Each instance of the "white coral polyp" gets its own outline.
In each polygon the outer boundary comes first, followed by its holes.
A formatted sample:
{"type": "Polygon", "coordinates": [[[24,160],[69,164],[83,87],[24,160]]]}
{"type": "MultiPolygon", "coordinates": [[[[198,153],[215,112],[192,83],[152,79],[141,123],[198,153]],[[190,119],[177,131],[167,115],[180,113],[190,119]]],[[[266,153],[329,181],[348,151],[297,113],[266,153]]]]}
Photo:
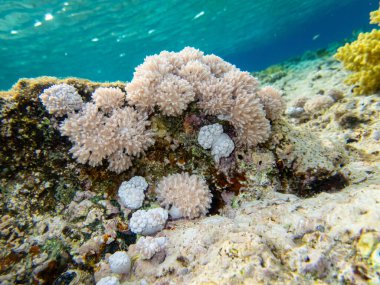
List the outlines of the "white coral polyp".
{"type": "Polygon", "coordinates": [[[113,273],[122,274],[128,274],[131,268],[131,261],[128,255],[125,251],[117,251],[109,257],[109,262],[110,268],[113,273]]]}
{"type": "Polygon", "coordinates": [[[156,208],[148,210],[139,210],[132,214],[132,216],[129,222],[129,227],[131,231],[137,234],[146,235],[152,235],[162,230],[164,227],[168,218],[168,213],[165,209],[159,208],[156,208]]]}
{"type": "Polygon", "coordinates": [[[198,143],[205,149],[209,149],[212,147],[213,143],[223,132],[223,126],[217,123],[216,124],[203,126],[200,130],[198,136],[198,143]]]}
{"type": "Polygon", "coordinates": [[[123,206],[130,209],[137,209],[141,207],[143,203],[145,196],[144,191],[147,189],[148,185],[146,181],[143,177],[139,176],[135,176],[128,181],[124,181],[119,188],[118,193],[118,195],[123,206]]]}
{"type": "Polygon", "coordinates": [[[40,99],[45,107],[49,113],[58,117],[63,116],[69,113],[73,112],[82,108],[83,101],[80,95],[79,95],[74,87],[67,84],[56,84],[44,90],[39,96],[40,99]]]}
{"type": "Polygon", "coordinates": [[[136,244],[136,248],[142,259],[150,260],[155,254],[165,249],[167,244],[167,238],[165,237],[159,237],[155,238],[151,237],[140,237],[136,244]]]}
{"type": "Polygon", "coordinates": [[[234,143],[230,137],[227,134],[223,133],[223,128],[220,124],[216,123],[217,124],[203,126],[200,130],[198,137],[198,143],[205,149],[211,149],[211,153],[216,163],[219,163],[220,158],[227,157],[231,154],[235,147],[234,143]]]}
{"type": "Polygon", "coordinates": [[[211,153],[216,163],[219,163],[220,158],[227,157],[232,153],[235,147],[234,143],[230,137],[227,134],[223,133],[222,134],[218,136],[216,140],[213,142],[212,147],[211,153]]]}
{"type": "Polygon", "coordinates": [[[204,179],[196,175],[190,175],[186,172],[181,174],[175,174],[164,177],[159,183],[156,188],[157,198],[161,205],[167,208],[175,209],[169,213],[174,213],[174,218],[179,218],[183,217],[191,219],[207,214],[211,204],[212,195],[204,179]]]}

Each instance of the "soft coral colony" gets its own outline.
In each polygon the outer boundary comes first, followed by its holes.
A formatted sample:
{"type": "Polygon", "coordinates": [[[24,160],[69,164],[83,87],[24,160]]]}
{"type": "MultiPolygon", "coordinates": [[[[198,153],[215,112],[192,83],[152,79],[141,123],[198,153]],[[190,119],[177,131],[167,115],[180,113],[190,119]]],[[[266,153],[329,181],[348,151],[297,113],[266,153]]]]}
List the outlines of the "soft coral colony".
{"type": "Polygon", "coordinates": [[[150,124],[148,116],[156,111],[167,116],[180,116],[193,101],[206,114],[215,116],[230,123],[235,128],[237,136],[233,139],[242,145],[253,147],[266,141],[270,135],[270,120],[276,120],[283,112],[285,106],[279,91],[269,86],[260,89],[258,79],[213,55],[206,55],[194,48],[186,47],[180,53],[164,51],[157,55],[147,57],[142,65],[137,67],[132,81],[126,85],[127,94],[116,88],[99,88],[93,93],[91,102],[83,103],[73,87],[65,84],[55,85],[45,90],[39,97],[50,114],[61,116],[67,114],[67,118],[60,125],[61,134],[68,137],[73,144],[71,152],[78,162],[95,166],[102,165],[104,160],[108,160],[108,169],[119,173],[131,167],[133,157],[141,155],[154,143],[153,132],[148,128],[150,124]]]}

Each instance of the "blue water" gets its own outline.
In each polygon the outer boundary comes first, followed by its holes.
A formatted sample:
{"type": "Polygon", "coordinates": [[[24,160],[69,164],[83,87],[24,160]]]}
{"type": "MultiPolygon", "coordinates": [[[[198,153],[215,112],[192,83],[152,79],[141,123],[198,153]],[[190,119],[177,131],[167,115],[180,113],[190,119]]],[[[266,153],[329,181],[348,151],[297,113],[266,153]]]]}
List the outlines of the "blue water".
{"type": "Polygon", "coordinates": [[[378,1],[358,0],[241,0],[237,1],[217,0],[200,1],[190,0],[132,1],[76,0],[59,1],[37,0],[13,1],[3,0],[0,3],[0,89],[7,89],[21,77],[34,77],[44,75],[63,77],[74,76],[100,81],[130,80],[135,66],[141,63],[146,55],[154,54],[166,49],[177,51],[186,46],[194,46],[208,53],[214,53],[235,64],[242,69],[252,71],[264,68],[269,65],[310,50],[327,46],[331,42],[350,37],[356,29],[368,30],[369,12],[378,8],[378,1]]]}

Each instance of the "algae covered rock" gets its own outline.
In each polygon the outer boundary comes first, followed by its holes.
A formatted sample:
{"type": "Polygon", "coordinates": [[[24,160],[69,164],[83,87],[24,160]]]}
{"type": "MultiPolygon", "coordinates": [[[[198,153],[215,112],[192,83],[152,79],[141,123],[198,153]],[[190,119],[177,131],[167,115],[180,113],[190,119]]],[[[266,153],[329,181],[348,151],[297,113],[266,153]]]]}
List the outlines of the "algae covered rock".
{"type": "Polygon", "coordinates": [[[284,182],[289,183],[287,190],[304,195],[309,195],[328,190],[338,190],[344,188],[347,184],[347,179],[342,172],[342,168],[348,160],[345,150],[332,141],[326,140],[322,140],[312,133],[292,126],[283,121],[274,127],[273,141],[275,146],[274,150],[277,160],[277,165],[284,182]]]}

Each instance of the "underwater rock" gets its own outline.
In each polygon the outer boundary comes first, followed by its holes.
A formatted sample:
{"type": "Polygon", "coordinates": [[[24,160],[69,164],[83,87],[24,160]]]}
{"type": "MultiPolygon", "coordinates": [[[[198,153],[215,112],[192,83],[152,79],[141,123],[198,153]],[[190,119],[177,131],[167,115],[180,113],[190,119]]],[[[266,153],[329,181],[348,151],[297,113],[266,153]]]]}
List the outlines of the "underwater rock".
{"type": "Polygon", "coordinates": [[[212,281],[219,285],[234,280],[240,282],[281,284],[294,282],[295,277],[301,284],[323,280],[327,283],[335,282],[336,275],[345,272],[347,266],[354,263],[353,248],[362,231],[372,231],[379,227],[380,210],[376,202],[380,197],[380,188],[377,179],[359,188],[350,187],[338,193],[331,194],[323,193],[305,200],[292,195],[276,193],[270,194],[263,200],[243,203],[233,219],[220,216],[212,216],[199,221],[180,220],[169,223],[174,230],[164,229],[162,233],[170,240],[166,250],[166,259],[161,263],[142,261],[136,261],[135,273],[137,277],[144,278],[150,282],[161,282],[170,277],[173,282],[183,284],[212,281]],[[181,273],[187,268],[187,274],[181,273]]]}
{"type": "Polygon", "coordinates": [[[55,281],[54,279],[53,285],[76,285],[87,284],[91,284],[94,282],[93,278],[91,274],[85,271],[79,270],[69,270],[61,274],[55,281]]]}
{"type": "Polygon", "coordinates": [[[347,179],[342,172],[341,169],[347,160],[347,156],[344,150],[335,143],[328,140],[321,140],[311,132],[306,132],[299,128],[293,127],[284,121],[274,126],[272,141],[276,146],[274,150],[277,160],[277,165],[279,169],[282,182],[288,184],[288,187],[282,190],[290,189],[302,195],[310,195],[317,192],[342,189],[347,183],[347,179]]]}

